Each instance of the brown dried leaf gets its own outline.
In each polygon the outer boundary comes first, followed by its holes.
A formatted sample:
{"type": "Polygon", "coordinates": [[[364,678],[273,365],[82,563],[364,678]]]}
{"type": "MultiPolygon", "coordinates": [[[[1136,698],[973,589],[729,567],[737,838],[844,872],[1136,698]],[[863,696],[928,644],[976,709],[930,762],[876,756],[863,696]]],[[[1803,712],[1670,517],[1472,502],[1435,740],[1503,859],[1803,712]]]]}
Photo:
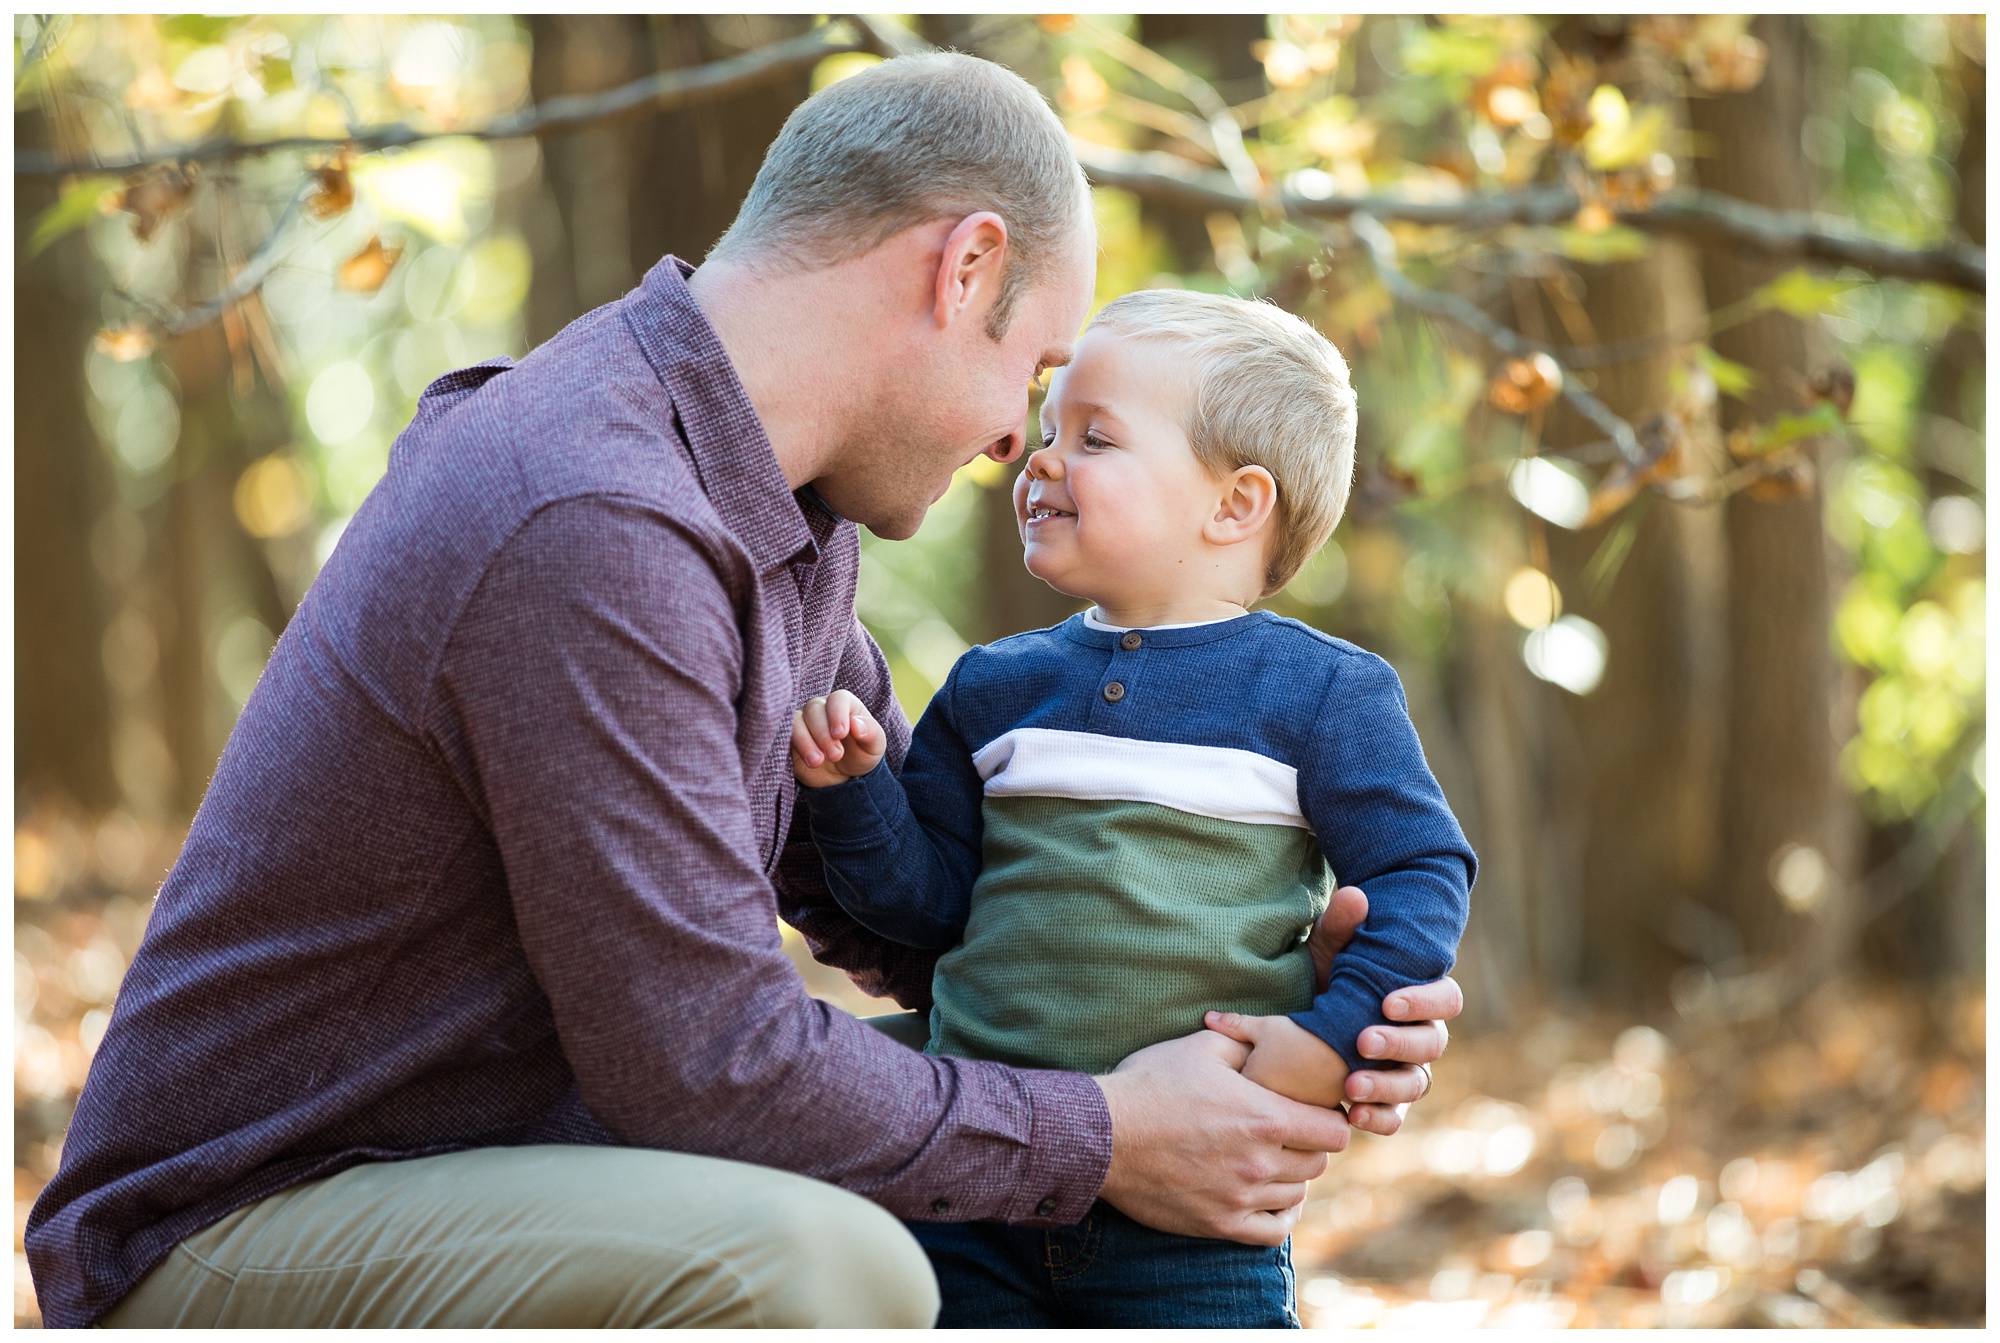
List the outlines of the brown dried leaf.
{"type": "Polygon", "coordinates": [[[1489,387],[1489,399],[1496,408],[1513,415],[1526,415],[1546,405],[1558,395],[1562,386],[1562,370],[1548,354],[1538,352],[1531,357],[1509,360],[1495,375],[1489,387]]]}
{"type": "Polygon", "coordinates": [[[1574,227],[1586,234],[1598,234],[1606,232],[1612,228],[1615,222],[1615,217],[1611,209],[1603,200],[1594,199],[1585,203],[1574,218],[1574,227]]]}
{"type": "Polygon", "coordinates": [[[1518,125],[1540,108],[1534,89],[1534,70],[1525,55],[1511,51],[1491,73],[1475,81],[1468,96],[1471,107],[1496,125],[1504,128],[1518,125]]]}
{"type": "Polygon", "coordinates": [[[1843,363],[1833,365],[1814,376],[1810,390],[1813,399],[1831,404],[1844,419],[1848,416],[1856,389],[1856,377],[1851,367],[1843,363]]]}
{"type": "Polygon", "coordinates": [[[1681,467],[1683,428],[1677,417],[1663,413],[1652,417],[1637,431],[1643,455],[1637,463],[1620,460],[1592,491],[1589,511],[1583,523],[1584,528],[1596,526],[1621,510],[1649,485],[1675,476],[1681,467]]]}
{"type": "Polygon", "coordinates": [[[1550,120],[1554,141],[1561,146],[1579,144],[1592,125],[1588,99],[1598,83],[1595,63],[1587,59],[1559,58],[1552,66],[1541,92],[1542,109],[1550,120]]]}
{"type": "Polygon", "coordinates": [[[130,362],[147,356],[154,348],[151,332],[142,324],[135,323],[122,328],[107,328],[99,331],[94,339],[94,347],[101,353],[119,362],[130,362]]]}
{"type": "Polygon", "coordinates": [[[402,246],[385,247],[379,235],[372,238],[364,248],[337,268],[337,281],[342,288],[358,293],[373,293],[378,291],[386,281],[403,252],[402,246]]]}
{"type": "Polygon", "coordinates": [[[350,168],[353,156],[350,148],[343,148],[330,164],[311,170],[318,188],[306,204],[306,212],[315,219],[326,219],[341,215],[353,206],[355,193],[350,168]]]}
{"type": "Polygon", "coordinates": [[[198,170],[193,164],[183,168],[179,165],[167,164],[142,170],[127,178],[125,186],[117,198],[116,208],[134,214],[134,233],[142,243],[150,241],[161,225],[185,208],[191,196],[198,170]]]}
{"type": "MultiPolygon", "coordinates": [[[[1586,227],[1587,232],[1603,232],[1614,220],[1610,212],[1617,209],[1644,210],[1650,207],[1653,201],[1653,184],[1649,174],[1627,171],[1607,175],[1604,181],[1605,195],[1603,205],[1606,211],[1603,227],[1586,227]]],[[[1580,212],[1579,227],[1583,226],[1580,212]]]]}
{"type": "Polygon", "coordinates": [[[1816,481],[1816,472],[1811,459],[1801,455],[1773,464],[1770,470],[1753,478],[1744,488],[1744,493],[1753,499],[1764,502],[1777,502],[1811,497],[1816,481]]]}
{"type": "Polygon", "coordinates": [[[1698,86],[1708,92],[1743,92],[1755,87],[1762,79],[1769,56],[1763,42],[1748,34],[1740,34],[1731,39],[1706,44],[1698,43],[1689,51],[1688,65],[1698,86]]]}

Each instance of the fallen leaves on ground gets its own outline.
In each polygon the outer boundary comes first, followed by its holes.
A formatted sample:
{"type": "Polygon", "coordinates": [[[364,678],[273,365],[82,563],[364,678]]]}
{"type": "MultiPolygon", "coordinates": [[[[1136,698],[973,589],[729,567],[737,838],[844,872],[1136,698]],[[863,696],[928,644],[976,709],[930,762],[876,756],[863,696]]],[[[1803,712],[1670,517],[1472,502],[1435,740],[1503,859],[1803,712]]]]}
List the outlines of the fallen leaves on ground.
{"type": "MultiPolygon", "coordinates": [[[[1800,1005],[1745,1024],[1696,1026],[1665,1016],[1640,1021],[1604,1008],[1535,1011],[1505,1030],[1460,1036],[1403,1133],[1389,1140],[1361,1135],[1314,1186],[1293,1240],[1302,1314],[1309,1327],[1867,1327],[1985,1323],[1984,998],[1981,988],[1830,983],[1800,1005]]],[[[185,833],[117,813],[96,817],[40,809],[16,827],[15,1086],[15,1324],[40,1323],[21,1243],[28,1211],[59,1162],[61,1138],[157,889],[185,833]]],[[[814,993],[862,1014],[884,1010],[834,971],[812,964],[795,933],[784,941],[814,993]]]]}

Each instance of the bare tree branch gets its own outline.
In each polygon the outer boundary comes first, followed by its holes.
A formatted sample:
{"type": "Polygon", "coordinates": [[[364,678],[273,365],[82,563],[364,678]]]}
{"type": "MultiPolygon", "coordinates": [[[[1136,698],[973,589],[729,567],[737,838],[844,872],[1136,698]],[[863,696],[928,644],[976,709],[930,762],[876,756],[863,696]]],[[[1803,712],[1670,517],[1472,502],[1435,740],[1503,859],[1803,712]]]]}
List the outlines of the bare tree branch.
{"type": "Polygon", "coordinates": [[[1155,51],[1085,16],[1078,21],[1104,51],[1162,87],[1182,97],[1194,107],[1207,128],[1210,148],[1223,164],[1236,191],[1256,201],[1268,193],[1267,185],[1244,145],[1241,128],[1232,111],[1208,83],[1155,51]]]}
{"type": "Polygon", "coordinates": [[[484,126],[447,131],[423,130],[401,123],[358,128],[351,136],[290,136],[248,143],[223,136],[194,144],[161,147],[123,157],[94,160],[66,160],[44,151],[18,151],[15,156],[16,176],[58,176],[76,173],[125,173],[158,164],[230,160],[285,149],[333,151],[348,145],[361,152],[451,137],[496,140],[561,133],[613,117],[643,110],[660,111],[721,98],[807,69],[830,54],[863,49],[866,44],[845,24],[835,23],[792,39],[708,64],[656,73],[600,93],[560,97],[501,117],[484,126]]]}
{"type": "Polygon", "coordinates": [[[917,34],[885,16],[853,14],[841,16],[861,30],[865,48],[885,58],[926,53],[936,49],[917,34]]]}
{"type": "Polygon", "coordinates": [[[287,249],[282,245],[306,202],[320,189],[317,179],[309,175],[301,182],[257,250],[212,299],[182,310],[115,287],[112,292],[146,313],[146,323],[165,336],[179,336],[216,321],[237,304],[256,292],[283,260],[287,249]]]}
{"type": "MultiPolygon", "coordinates": [[[[1647,209],[1619,211],[1617,221],[1645,232],[1686,237],[1706,244],[1742,247],[1770,256],[1852,266],[1880,277],[1939,283],[1983,295],[1986,287],[1985,249],[1957,241],[1930,248],[1909,248],[1864,235],[1843,221],[1769,210],[1709,192],[1672,193],[1647,209]]],[[[1387,197],[1313,196],[1281,189],[1278,199],[1288,214],[1338,220],[1363,213],[1379,218],[1480,230],[1512,224],[1550,225],[1574,218],[1582,202],[1568,186],[1554,185],[1501,193],[1483,193],[1448,202],[1420,202],[1387,197]]],[[[1241,211],[1255,202],[1238,189],[1230,176],[1161,152],[1133,153],[1083,141],[1072,142],[1093,183],[1126,190],[1162,205],[1200,211],[1241,211]]]]}
{"type": "MultiPolygon", "coordinates": [[[[16,176],[60,176],[83,172],[127,173],[157,164],[225,161],[284,149],[333,150],[347,144],[362,152],[455,136],[491,140],[555,134],[644,109],[662,110],[720,98],[808,68],[830,54],[861,49],[891,55],[930,49],[914,34],[877,16],[851,16],[799,37],[705,65],[657,73],[596,94],[563,97],[501,117],[484,126],[447,131],[424,130],[402,123],[364,127],[345,137],[295,136],[249,143],[225,137],[97,160],[65,159],[45,150],[16,151],[16,176]]],[[[1939,283],[1980,294],[1985,292],[1985,250],[1960,241],[1914,249],[1864,235],[1843,221],[1772,211],[1711,193],[1673,193],[1647,209],[1620,211],[1619,222],[1644,231],[1751,249],[1767,255],[1853,266],[1877,276],[1939,283]]],[[[1248,185],[1239,136],[1231,143],[1211,105],[1212,91],[1183,77],[1170,86],[1194,102],[1217,137],[1216,148],[1233,171],[1206,170],[1164,153],[1132,153],[1076,140],[1077,152],[1093,183],[1129,190],[1160,204],[1201,211],[1240,210],[1258,202],[1248,185]]],[[[1558,185],[1476,195],[1452,202],[1419,202],[1386,197],[1321,197],[1281,189],[1274,203],[1295,216],[1338,220],[1361,212],[1386,219],[1477,229],[1511,224],[1556,224],[1573,217],[1582,203],[1571,188],[1558,185]]],[[[1176,66],[1159,72],[1172,80],[1176,66]]]]}
{"type": "Polygon", "coordinates": [[[73,23],[71,16],[43,14],[35,16],[38,26],[37,33],[15,73],[15,88],[18,95],[28,75],[39,62],[47,56],[73,23]]]}
{"type": "Polygon", "coordinates": [[[306,202],[320,188],[317,180],[309,176],[297,188],[258,249],[214,297],[197,306],[159,317],[158,324],[165,334],[178,335],[198,328],[218,319],[233,306],[257,291],[283,258],[285,251],[282,244],[306,202]]]}
{"type": "MultiPolygon", "coordinates": [[[[1554,360],[1554,354],[1501,324],[1463,297],[1426,288],[1409,279],[1399,265],[1395,243],[1388,231],[1371,213],[1357,212],[1348,217],[1348,225],[1367,249],[1384,283],[1397,298],[1415,308],[1442,316],[1470,329],[1505,354],[1524,359],[1539,354],[1554,360]]],[[[1626,464],[1644,464],[1648,454],[1631,426],[1580,384],[1573,374],[1564,370],[1559,394],[1609,438],[1626,464]]]]}

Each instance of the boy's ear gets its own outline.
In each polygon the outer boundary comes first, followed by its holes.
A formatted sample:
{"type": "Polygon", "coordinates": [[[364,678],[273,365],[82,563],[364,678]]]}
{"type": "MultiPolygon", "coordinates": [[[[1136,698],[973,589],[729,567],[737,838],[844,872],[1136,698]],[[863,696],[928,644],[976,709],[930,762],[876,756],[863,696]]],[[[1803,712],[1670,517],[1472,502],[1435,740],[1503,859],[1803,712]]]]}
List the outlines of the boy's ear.
{"type": "Polygon", "coordinates": [[[1232,545],[1248,540],[1260,534],[1275,511],[1278,497],[1277,483],[1269,471],[1262,466],[1248,465],[1237,469],[1224,478],[1216,510],[1203,528],[1204,538],[1213,545],[1232,545]]]}

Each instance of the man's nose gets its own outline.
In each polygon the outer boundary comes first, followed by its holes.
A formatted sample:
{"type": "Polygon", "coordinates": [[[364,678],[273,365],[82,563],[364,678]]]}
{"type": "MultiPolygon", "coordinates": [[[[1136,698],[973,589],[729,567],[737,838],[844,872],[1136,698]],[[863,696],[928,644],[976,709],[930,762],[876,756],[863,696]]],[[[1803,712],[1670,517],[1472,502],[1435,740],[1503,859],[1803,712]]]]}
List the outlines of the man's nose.
{"type": "Polygon", "coordinates": [[[984,454],[1001,463],[1010,463],[1020,456],[1025,446],[1025,434],[1018,430],[994,441],[986,450],[984,454]]]}

